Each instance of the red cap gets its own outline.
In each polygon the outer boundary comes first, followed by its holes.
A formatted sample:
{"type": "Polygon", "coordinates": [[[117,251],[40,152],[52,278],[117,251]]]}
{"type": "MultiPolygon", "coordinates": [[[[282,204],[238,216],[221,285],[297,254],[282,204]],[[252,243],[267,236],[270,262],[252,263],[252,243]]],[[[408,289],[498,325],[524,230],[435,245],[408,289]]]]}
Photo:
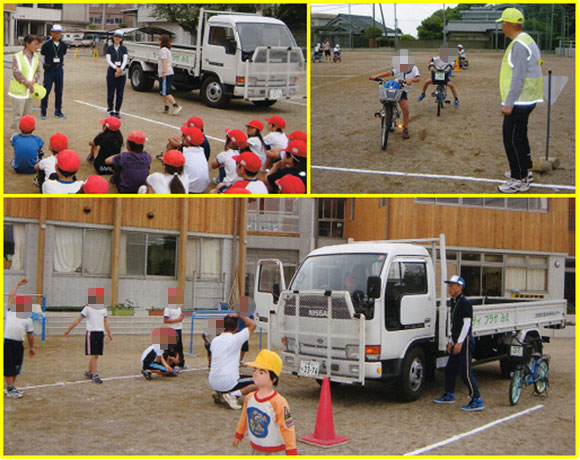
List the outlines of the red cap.
{"type": "Polygon", "coordinates": [[[108,117],[100,120],[101,124],[105,125],[107,129],[111,130],[112,131],[117,131],[120,129],[121,123],[119,119],[115,117],[111,116],[108,117]]]}
{"type": "Polygon", "coordinates": [[[135,130],[128,134],[127,140],[140,145],[144,145],[146,140],[145,134],[141,131],[135,130]]]}
{"type": "Polygon", "coordinates": [[[19,129],[24,132],[30,132],[34,130],[35,128],[35,118],[32,116],[28,115],[21,117],[19,124],[19,129]]]}
{"type": "Polygon", "coordinates": [[[307,154],[307,147],[305,142],[298,140],[292,140],[288,145],[285,151],[290,154],[299,157],[306,158],[307,154]]]}
{"type": "Polygon", "coordinates": [[[269,118],[265,118],[265,120],[271,123],[275,126],[280,129],[284,129],[286,127],[286,123],[284,119],[278,116],[274,116],[269,118]]]}
{"type": "Polygon", "coordinates": [[[182,132],[192,145],[196,146],[200,146],[204,141],[204,136],[200,129],[193,127],[182,127],[181,130],[182,132]]]}
{"type": "Polygon", "coordinates": [[[240,187],[236,187],[235,184],[234,184],[225,191],[224,194],[251,194],[251,191],[245,188],[240,187]]]}
{"type": "Polygon", "coordinates": [[[168,150],[163,156],[163,162],[167,165],[176,167],[180,167],[185,164],[185,160],[184,156],[181,151],[175,150],[168,150]]]}
{"type": "Polygon", "coordinates": [[[68,140],[67,136],[61,133],[56,133],[50,137],[49,148],[53,151],[57,153],[68,148],[68,140]]]}
{"type": "Polygon", "coordinates": [[[255,172],[256,173],[260,170],[261,166],[261,161],[258,156],[251,152],[245,152],[239,155],[233,156],[233,159],[245,169],[251,172],[255,172]]]}
{"type": "Polygon", "coordinates": [[[307,142],[307,135],[305,132],[299,131],[295,131],[288,135],[287,136],[289,140],[299,140],[305,142],[307,142]]]}
{"type": "Polygon", "coordinates": [[[203,130],[204,126],[204,122],[201,118],[196,116],[193,116],[188,119],[186,123],[183,124],[183,126],[190,127],[195,127],[201,130],[203,130]]]}
{"type": "Polygon", "coordinates": [[[230,130],[226,129],[225,131],[226,133],[235,145],[240,149],[247,147],[247,136],[240,130],[236,129],[230,130]]]}
{"type": "Polygon", "coordinates": [[[108,193],[109,187],[109,183],[101,176],[96,175],[92,175],[87,178],[86,182],[83,187],[84,194],[104,194],[108,193]]]}
{"type": "Polygon", "coordinates": [[[306,193],[306,188],[303,181],[299,177],[289,174],[287,174],[280,179],[276,180],[276,185],[278,186],[280,193],[289,194],[302,194],[306,193]]]}
{"type": "Polygon", "coordinates": [[[255,128],[261,131],[263,130],[264,126],[262,122],[258,120],[253,120],[246,125],[246,126],[255,128]]]}
{"type": "Polygon", "coordinates": [[[60,152],[56,155],[57,165],[60,170],[68,172],[75,172],[79,170],[80,164],[80,160],[78,155],[74,150],[65,149],[60,152]]]}

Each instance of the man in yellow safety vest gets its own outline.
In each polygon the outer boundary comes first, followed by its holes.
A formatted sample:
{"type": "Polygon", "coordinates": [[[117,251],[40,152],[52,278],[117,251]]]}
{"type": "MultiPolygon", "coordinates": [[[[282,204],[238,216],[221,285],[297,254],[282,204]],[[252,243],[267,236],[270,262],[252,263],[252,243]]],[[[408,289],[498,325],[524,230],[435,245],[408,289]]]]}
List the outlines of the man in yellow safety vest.
{"type": "Polygon", "coordinates": [[[502,105],[501,112],[504,116],[503,125],[503,141],[510,167],[510,171],[505,174],[508,180],[497,188],[503,193],[527,192],[533,179],[531,170],[532,164],[530,148],[527,135],[528,119],[536,104],[543,102],[543,85],[542,62],[539,48],[530,35],[523,31],[524,16],[517,8],[506,8],[497,22],[501,22],[503,31],[506,37],[512,40],[506,50],[502,62],[499,82],[502,105]]]}

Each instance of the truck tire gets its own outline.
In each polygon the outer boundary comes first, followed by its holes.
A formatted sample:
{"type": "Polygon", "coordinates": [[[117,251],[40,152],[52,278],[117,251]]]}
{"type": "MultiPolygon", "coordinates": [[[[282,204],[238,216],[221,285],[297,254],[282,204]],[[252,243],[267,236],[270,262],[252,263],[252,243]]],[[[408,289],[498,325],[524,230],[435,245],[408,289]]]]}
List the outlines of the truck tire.
{"type": "Polygon", "coordinates": [[[142,68],[140,64],[136,64],[130,68],[130,75],[131,85],[133,89],[137,91],[144,92],[150,91],[153,87],[154,83],[154,79],[148,76],[146,72],[142,68]]]}
{"type": "Polygon", "coordinates": [[[416,400],[419,398],[423,390],[426,378],[426,363],[423,350],[419,347],[413,347],[407,354],[404,361],[399,383],[399,395],[402,401],[409,402],[416,400]]]}
{"type": "Polygon", "coordinates": [[[278,100],[263,100],[261,101],[252,101],[254,105],[255,105],[258,107],[269,107],[274,105],[277,101],[278,100]]]}
{"type": "Polygon", "coordinates": [[[226,106],[230,100],[230,96],[225,94],[225,88],[216,76],[208,76],[203,82],[201,90],[201,95],[202,99],[207,106],[214,108],[222,108],[226,106]]]}

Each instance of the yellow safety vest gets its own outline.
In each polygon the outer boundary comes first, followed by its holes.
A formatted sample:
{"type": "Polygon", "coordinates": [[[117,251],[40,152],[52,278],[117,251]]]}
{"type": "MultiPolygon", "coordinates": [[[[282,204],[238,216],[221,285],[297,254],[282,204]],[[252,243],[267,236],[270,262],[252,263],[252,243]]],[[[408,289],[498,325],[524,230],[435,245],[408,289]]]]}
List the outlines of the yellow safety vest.
{"type": "MultiPolygon", "coordinates": [[[[22,51],[21,51],[16,54],[17,61],[19,66],[19,70],[28,81],[33,81],[37,69],[39,64],[39,60],[38,55],[34,54],[31,67],[29,61],[22,51]]],[[[14,98],[25,99],[29,98],[30,92],[28,88],[24,84],[19,82],[14,78],[10,81],[8,94],[14,98]]]]}
{"type": "Polygon", "coordinates": [[[502,105],[505,103],[510,89],[513,70],[513,66],[511,58],[511,53],[514,43],[518,42],[524,45],[528,52],[528,64],[523,88],[519,97],[515,104],[522,105],[543,102],[543,76],[541,68],[542,63],[539,50],[531,36],[526,33],[520,33],[510,44],[506,50],[502,62],[499,82],[502,105]]]}

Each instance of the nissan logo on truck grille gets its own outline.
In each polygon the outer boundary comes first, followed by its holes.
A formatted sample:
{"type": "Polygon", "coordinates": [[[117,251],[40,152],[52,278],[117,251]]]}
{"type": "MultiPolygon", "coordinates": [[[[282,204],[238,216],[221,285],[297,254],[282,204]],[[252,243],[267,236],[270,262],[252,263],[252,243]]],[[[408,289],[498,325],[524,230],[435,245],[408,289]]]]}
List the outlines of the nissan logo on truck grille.
{"type": "MultiPolygon", "coordinates": [[[[328,318],[328,295],[322,294],[299,294],[300,299],[299,317],[324,318],[328,318]]],[[[344,297],[332,296],[332,319],[350,319],[351,317],[344,297]]],[[[292,294],[284,296],[284,315],[289,316],[296,316],[296,296],[292,294]]]]}

